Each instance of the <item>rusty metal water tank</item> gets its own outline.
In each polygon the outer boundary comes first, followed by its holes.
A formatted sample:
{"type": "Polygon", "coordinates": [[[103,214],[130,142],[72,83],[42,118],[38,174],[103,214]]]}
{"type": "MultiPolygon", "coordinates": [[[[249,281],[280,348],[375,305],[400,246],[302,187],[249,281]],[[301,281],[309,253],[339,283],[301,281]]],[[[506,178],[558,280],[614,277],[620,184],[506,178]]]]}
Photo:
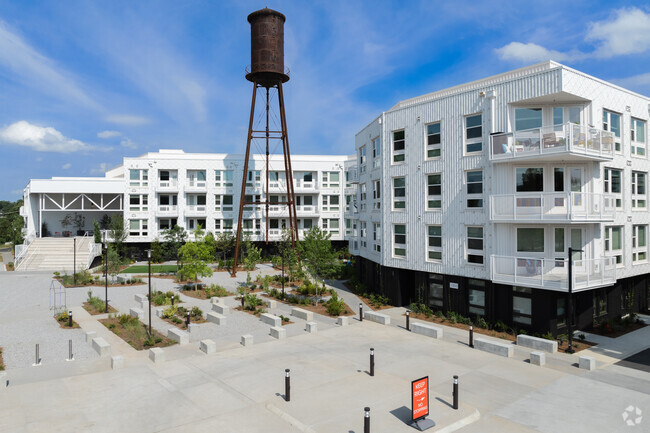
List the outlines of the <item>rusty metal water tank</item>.
{"type": "Polygon", "coordinates": [[[272,86],[288,81],[289,77],[284,67],[284,28],[285,16],[281,13],[268,8],[264,8],[250,14],[247,19],[251,26],[251,61],[250,70],[247,70],[246,79],[266,87],[272,86]]]}

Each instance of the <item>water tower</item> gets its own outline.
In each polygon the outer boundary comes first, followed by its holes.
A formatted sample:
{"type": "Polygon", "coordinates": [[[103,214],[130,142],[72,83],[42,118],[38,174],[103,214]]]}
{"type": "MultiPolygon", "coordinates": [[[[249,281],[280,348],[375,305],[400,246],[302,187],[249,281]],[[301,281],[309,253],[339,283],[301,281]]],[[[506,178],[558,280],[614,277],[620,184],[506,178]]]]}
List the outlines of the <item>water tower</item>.
{"type": "Polygon", "coordinates": [[[283,165],[286,182],[286,201],[274,201],[273,206],[287,206],[289,225],[293,247],[298,239],[298,231],[293,180],[283,92],[283,84],[289,80],[288,70],[284,68],[284,27],[285,17],[282,13],[266,8],[250,13],[248,20],[251,26],[251,65],[246,71],[246,79],[253,83],[253,90],[239,209],[237,224],[236,246],[232,276],[236,275],[237,270],[245,205],[264,205],[266,221],[265,239],[268,244],[269,238],[269,168],[270,142],[281,143],[283,152],[283,165]],[[246,182],[249,175],[249,163],[251,151],[251,143],[255,140],[261,140],[265,148],[266,163],[265,178],[265,189],[256,201],[254,192],[246,194],[246,182]],[[262,115],[265,119],[258,127],[255,122],[256,101],[261,92],[265,102],[262,115]],[[270,122],[276,119],[270,103],[272,94],[275,93],[279,111],[279,125],[271,127],[270,122]]]}

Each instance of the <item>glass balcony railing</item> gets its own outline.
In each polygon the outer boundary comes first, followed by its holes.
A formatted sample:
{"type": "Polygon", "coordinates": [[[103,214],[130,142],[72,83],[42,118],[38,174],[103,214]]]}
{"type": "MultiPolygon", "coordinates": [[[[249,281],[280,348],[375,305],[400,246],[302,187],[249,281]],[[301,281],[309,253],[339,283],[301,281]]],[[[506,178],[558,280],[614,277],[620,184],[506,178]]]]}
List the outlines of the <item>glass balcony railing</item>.
{"type": "Polygon", "coordinates": [[[573,192],[547,193],[538,193],[521,193],[490,196],[490,220],[495,221],[538,221],[563,222],[576,221],[580,222],[591,221],[614,221],[616,209],[616,195],[610,194],[573,192]]]}
{"type": "Polygon", "coordinates": [[[563,154],[570,154],[602,160],[611,160],[614,155],[614,133],[578,124],[568,123],[567,124],[557,125],[505,133],[499,133],[491,136],[490,153],[490,160],[495,161],[531,158],[548,155],[563,154]]]}

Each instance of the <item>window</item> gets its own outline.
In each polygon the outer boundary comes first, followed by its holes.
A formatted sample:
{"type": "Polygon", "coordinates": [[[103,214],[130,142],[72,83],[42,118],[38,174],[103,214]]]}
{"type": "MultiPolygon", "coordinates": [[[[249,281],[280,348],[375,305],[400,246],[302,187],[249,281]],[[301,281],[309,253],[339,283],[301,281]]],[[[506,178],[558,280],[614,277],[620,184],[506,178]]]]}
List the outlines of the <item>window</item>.
{"type": "Polygon", "coordinates": [[[164,188],[165,187],[176,187],[177,185],[178,172],[175,170],[159,170],[159,186],[164,188]]]}
{"type": "Polygon", "coordinates": [[[380,138],[378,137],[372,140],[373,164],[373,168],[377,168],[380,164],[381,146],[380,138]]]}
{"type": "Polygon", "coordinates": [[[360,174],[361,174],[365,173],[366,169],[366,147],[365,145],[359,148],[359,158],[360,174]]]}
{"type": "Polygon", "coordinates": [[[605,252],[607,256],[615,257],[616,264],[620,265],[623,264],[623,226],[609,226],[605,228],[605,252]]]}
{"type": "Polygon", "coordinates": [[[346,229],[345,231],[345,235],[347,236],[351,236],[352,234],[352,220],[350,219],[346,219],[345,222],[346,229]]]}
{"type": "Polygon", "coordinates": [[[158,210],[161,212],[175,211],[177,207],[177,194],[160,194],[159,197],[159,206],[158,210]]]}
{"type": "Polygon", "coordinates": [[[622,208],[622,171],[617,169],[605,168],[604,179],[604,192],[607,193],[616,194],[616,208],[622,208]]]}
{"type": "Polygon", "coordinates": [[[188,210],[192,211],[205,212],[206,210],[206,194],[188,194],[187,199],[188,210]]]}
{"type": "Polygon", "coordinates": [[[427,209],[430,210],[441,209],[441,174],[439,173],[427,175],[427,209]]]}
{"type": "Polygon", "coordinates": [[[393,163],[400,163],[405,161],[405,133],[404,129],[399,131],[393,131],[393,163]]]}
{"type": "Polygon", "coordinates": [[[467,203],[467,208],[479,208],[483,207],[483,201],[482,197],[483,189],[483,178],[482,171],[481,170],[477,171],[470,171],[466,172],[467,203]]]}
{"type": "Polygon", "coordinates": [[[565,301],[566,301],[564,297],[559,297],[556,301],[556,324],[558,327],[567,325],[566,324],[566,316],[565,301]]]}
{"type": "Polygon", "coordinates": [[[581,112],[582,110],[580,106],[570,106],[566,107],[553,107],[553,125],[561,125],[567,123],[577,124],[581,124],[581,112]]]}
{"type": "Polygon", "coordinates": [[[394,238],[393,241],[393,256],[402,258],[406,257],[406,225],[402,224],[395,224],[393,227],[394,238]]]}
{"type": "Polygon", "coordinates": [[[429,225],[428,228],[427,256],[427,261],[438,261],[438,262],[442,260],[442,229],[440,225],[429,225]]]}
{"type": "Polygon", "coordinates": [[[532,325],[532,300],[530,296],[530,289],[513,287],[513,291],[517,294],[513,294],[513,322],[528,325],[532,325]],[[527,289],[529,290],[522,290],[527,289]]]}
{"type": "Polygon", "coordinates": [[[442,275],[438,274],[429,274],[428,301],[428,306],[438,307],[443,308],[444,292],[444,280],[442,275]]]}
{"type": "Polygon", "coordinates": [[[159,231],[171,229],[177,225],[177,219],[175,218],[160,218],[158,222],[159,231]]]}
{"type": "Polygon", "coordinates": [[[633,254],[633,262],[647,262],[647,225],[633,225],[633,236],[632,240],[633,254]]]}
{"type": "Polygon", "coordinates": [[[469,313],[481,316],[485,316],[485,281],[481,280],[473,279],[468,279],[467,282],[468,286],[469,302],[469,313]]]}
{"type": "Polygon", "coordinates": [[[233,211],[233,195],[215,195],[215,211],[228,212],[233,211]]]}
{"type": "Polygon", "coordinates": [[[516,229],[517,233],[517,252],[523,252],[544,253],[544,228],[533,228],[529,227],[521,228],[522,227],[516,229]]]}
{"type": "Polygon", "coordinates": [[[148,194],[143,194],[141,195],[138,194],[134,195],[129,195],[129,211],[148,211],[148,194]]]}
{"type": "Polygon", "coordinates": [[[231,219],[215,219],[215,232],[219,233],[224,232],[232,232],[233,228],[233,220],[231,219]]]}
{"type": "Polygon", "coordinates": [[[330,219],[324,218],[322,221],[322,227],[324,231],[329,233],[332,235],[338,235],[339,233],[339,220],[337,219],[330,219]]]}
{"type": "Polygon", "coordinates": [[[401,210],[405,209],[405,194],[406,190],[405,185],[405,177],[399,177],[397,178],[393,178],[393,210],[401,210]]]}
{"type": "Polygon", "coordinates": [[[129,221],[129,236],[148,236],[148,219],[133,219],[129,221]]]}
{"type": "Polygon", "coordinates": [[[482,113],[465,117],[465,153],[469,154],[474,153],[482,152],[482,113]]]}
{"type": "Polygon", "coordinates": [[[201,229],[205,229],[206,225],[206,219],[204,218],[187,218],[186,220],[187,230],[189,231],[196,230],[200,225],[201,229]]]}
{"type": "Polygon", "coordinates": [[[322,198],[322,210],[325,211],[339,211],[340,207],[339,205],[340,199],[341,198],[337,195],[323,195],[322,198]]]}
{"type": "Polygon", "coordinates": [[[603,130],[607,131],[611,131],[614,135],[615,144],[614,145],[615,151],[620,153],[622,151],[621,146],[621,115],[607,110],[603,110],[603,130]]]}
{"type": "Polygon", "coordinates": [[[479,226],[469,226],[467,229],[467,262],[480,265],[484,264],[484,234],[483,227],[479,226]]]}
{"type": "Polygon", "coordinates": [[[242,224],[242,230],[245,232],[243,233],[259,235],[260,233],[261,223],[260,219],[243,219],[242,224]]]}
{"type": "Polygon", "coordinates": [[[640,119],[631,118],[631,151],[632,155],[636,155],[642,157],[646,155],[645,128],[646,122],[640,119]]]}
{"type": "Polygon", "coordinates": [[[301,228],[306,230],[310,229],[313,225],[313,220],[311,219],[303,219],[298,222],[302,224],[302,226],[301,228]]]}
{"type": "Polygon", "coordinates": [[[244,205],[244,211],[251,212],[260,210],[259,202],[261,201],[260,195],[245,195],[244,200],[245,204],[244,205]]]}
{"type": "Polygon", "coordinates": [[[646,209],[646,179],[647,175],[643,172],[638,172],[632,171],[632,209],[646,209]]]}
{"type": "Polygon", "coordinates": [[[441,156],[441,122],[436,122],[426,126],[427,138],[427,145],[426,149],[427,155],[427,159],[437,158],[441,156]]]}
{"type": "Polygon", "coordinates": [[[598,289],[593,292],[593,317],[596,318],[607,314],[607,298],[604,289],[598,289]]]}
{"type": "Polygon", "coordinates": [[[345,211],[349,213],[355,211],[354,206],[354,196],[349,194],[348,193],[345,197],[346,203],[345,211]]]}
{"type": "Polygon", "coordinates": [[[516,192],[543,192],[543,168],[526,168],[516,167],[516,192]]]}
{"type": "Polygon", "coordinates": [[[233,187],[233,170],[215,170],[215,187],[233,187]]]}
{"type": "Polygon", "coordinates": [[[381,195],[380,180],[376,180],[374,181],[373,182],[373,210],[377,210],[381,208],[381,203],[380,199],[381,195]]]}
{"type": "Polygon", "coordinates": [[[360,229],[361,245],[362,249],[367,247],[367,237],[366,239],[367,233],[367,226],[366,222],[362,221],[361,223],[360,221],[360,229]]]}
{"type": "Polygon", "coordinates": [[[203,188],[206,186],[206,170],[188,170],[187,172],[188,182],[188,186],[192,187],[203,188]]]}
{"type": "Polygon", "coordinates": [[[251,188],[260,188],[261,186],[261,172],[258,170],[249,170],[246,179],[247,179],[246,183],[246,187],[251,188]]]}
{"type": "Polygon", "coordinates": [[[339,188],[340,184],[339,180],[340,176],[339,172],[328,172],[326,171],[322,173],[322,187],[327,188],[339,188]]]}
{"type": "Polygon", "coordinates": [[[148,186],[148,169],[130,169],[129,171],[130,181],[129,186],[148,186]]]}
{"type": "Polygon", "coordinates": [[[542,108],[515,108],[515,130],[517,131],[533,129],[540,128],[542,127],[542,108]]]}
{"type": "Polygon", "coordinates": [[[381,250],[381,227],[380,223],[373,223],[373,251],[378,252],[382,251],[381,250]]]}
{"type": "Polygon", "coordinates": [[[360,209],[362,212],[366,210],[366,204],[367,192],[366,185],[365,183],[360,185],[360,209]]]}

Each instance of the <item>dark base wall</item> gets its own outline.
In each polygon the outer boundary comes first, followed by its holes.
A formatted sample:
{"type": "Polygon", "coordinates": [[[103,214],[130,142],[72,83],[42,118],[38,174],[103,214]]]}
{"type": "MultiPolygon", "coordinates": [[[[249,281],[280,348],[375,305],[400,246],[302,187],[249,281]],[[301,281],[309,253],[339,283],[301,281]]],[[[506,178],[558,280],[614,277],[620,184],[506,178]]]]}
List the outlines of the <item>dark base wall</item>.
{"type": "MultiPolygon", "coordinates": [[[[429,297],[430,273],[381,266],[376,263],[361,257],[355,257],[355,274],[358,280],[366,285],[369,291],[387,296],[393,305],[407,306],[412,302],[417,302],[419,297],[433,309],[440,309],[444,311],[454,311],[465,316],[470,316],[469,293],[469,278],[450,275],[440,275],[443,286],[442,306],[436,305],[429,297]],[[420,296],[418,288],[422,288],[420,296]]],[[[524,329],[535,332],[551,332],[555,335],[566,332],[566,316],[558,313],[558,302],[563,304],[568,315],[568,293],[532,288],[529,293],[516,293],[511,286],[481,280],[485,290],[485,319],[492,323],[501,321],[511,327],[524,329]],[[531,308],[530,325],[513,321],[513,296],[531,298],[531,308]]],[[[574,328],[588,330],[592,328],[594,322],[613,318],[626,314],[629,308],[635,312],[648,312],[650,305],[650,274],[618,280],[613,286],[580,292],[573,295],[574,317],[574,328]],[[594,297],[606,300],[606,314],[594,317],[594,297]]]]}

